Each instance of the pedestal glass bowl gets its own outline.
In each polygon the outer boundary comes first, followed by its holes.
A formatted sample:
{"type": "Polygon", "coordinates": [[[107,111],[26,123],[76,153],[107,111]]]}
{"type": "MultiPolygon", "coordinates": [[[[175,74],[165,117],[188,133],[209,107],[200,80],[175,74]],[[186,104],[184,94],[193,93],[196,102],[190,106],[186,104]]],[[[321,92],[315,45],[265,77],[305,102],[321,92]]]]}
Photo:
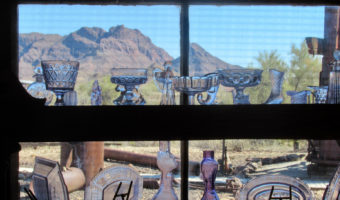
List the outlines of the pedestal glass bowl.
{"type": "Polygon", "coordinates": [[[172,78],[173,82],[174,89],[180,92],[186,93],[189,97],[189,105],[193,105],[196,103],[195,102],[194,98],[196,94],[201,93],[207,91],[213,86],[214,80],[211,76],[182,76],[178,77],[176,76],[172,78]]]}
{"type": "Polygon", "coordinates": [[[226,69],[222,70],[218,70],[218,72],[221,76],[220,81],[223,86],[228,87],[234,87],[236,91],[236,94],[234,98],[234,104],[250,104],[249,100],[249,96],[244,94],[243,92],[246,87],[252,87],[257,85],[261,82],[261,78],[263,70],[255,69],[226,69]]]}
{"type": "Polygon", "coordinates": [[[140,94],[138,90],[138,86],[147,82],[147,69],[139,68],[112,68],[111,71],[111,82],[115,84],[117,84],[116,91],[122,92],[121,93],[121,94],[114,102],[115,105],[144,105],[145,101],[141,94],[140,94]]]}
{"type": "Polygon", "coordinates": [[[41,63],[43,70],[44,80],[45,78],[46,89],[49,90],[53,91],[56,95],[56,100],[55,105],[58,106],[63,106],[64,104],[63,97],[65,93],[73,90],[75,85],[78,72],[79,68],[79,62],[75,61],[50,60],[46,60],[48,61],[41,61],[41,63]]]}

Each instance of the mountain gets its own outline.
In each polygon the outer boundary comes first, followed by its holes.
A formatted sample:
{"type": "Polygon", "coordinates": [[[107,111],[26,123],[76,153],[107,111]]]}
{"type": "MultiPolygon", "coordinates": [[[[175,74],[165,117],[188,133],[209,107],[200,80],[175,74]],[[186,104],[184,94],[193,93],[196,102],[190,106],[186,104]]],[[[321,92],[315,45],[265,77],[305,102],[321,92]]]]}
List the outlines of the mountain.
{"type": "MultiPolygon", "coordinates": [[[[242,68],[242,67],[235,65],[230,64],[225,62],[214,56],[209,53],[196,43],[192,43],[190,44],[189,53],[189,69],[190,75],[202,75],[216,71],[218,69],[233,69],[242,68]]],[[[180,61],[180,57],[173,61],[173,67],[175,71],[179,72],[180,61]]]]}
{"type": "MultiPolygon", "coordinates": [[[[161,65],[166,61],[172,60],[175,71],[179,71],[179,58],[175,59],[170,56],[165,50],[153,44],[150,38],[142,34],[139,30],[127,28],[122,25],[109,28],[108,32],[101,28],[95,27],[91,28],[87,27],[83,27],[76,31],[64,36],[53,34],[43,34],[39,33],[19,34],[19,79],[32,80],[34,66],[40,65],[41,60],[76,60],[80,62],[80,69],[78,75],[77,81],[87,80],[109,74],[112,67],[120,68],[124,67],[133,68],[147,68],[161,65]]],[[[236,66],[226,63],[210,54],[197,44],[193,43],[190,47],[190,67],[193,67],[195,75],[209,73],[221,68],[238,68],[236,66]]]]}
{"type": "Polygon", "coordinates": [[[85,81],[88,77],[101,76],[110,73],[110,68],[117,67],[144,68],[154,64],[160,65],[169,60],[174,60],[166,51],[158,47],[152,43],[151,39],[143,35],[138,29],[131,29],[121,26],[112,27],[107,31],[96,27],[92,28],[84,27],[76,31],[65,36],[38,33],[22,34],[19,35],[19,79],[32,80],[33,70],[35,66],[40,65],[41,60],[55,60],[59,59],[66,60],[76,60],[80,62],[80,68],[77,80],[81,79],[85,81]]]}

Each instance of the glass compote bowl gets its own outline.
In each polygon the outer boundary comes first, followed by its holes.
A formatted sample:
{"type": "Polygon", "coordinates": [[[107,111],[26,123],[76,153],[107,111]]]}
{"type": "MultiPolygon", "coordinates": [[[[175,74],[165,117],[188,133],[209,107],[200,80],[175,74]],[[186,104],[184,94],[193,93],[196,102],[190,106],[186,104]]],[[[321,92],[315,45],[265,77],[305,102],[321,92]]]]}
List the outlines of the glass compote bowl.
{"type": "Polygon", "coordinates": [[[222,70],[218,70],[218,74],[219,72],[221,76],[221,84],[226,87],[234,87],[236,90],[236,94],[234,98],[234,104],[250,104],[249,99],[249,95],[245,95],[243,92],[246,87],[252,87],[258,85],[261,81],[262,74],[263,70],[255,69],[226,69],[222,70]]]}
{"type": "Polygon", "coordinates": [[[118,98],[114,100],[114,104],[117,105],[144,105],[145,101],[141,94],[138,91],[138,85],[143,84],[147,82],[147,69],[139,68],[112,68],[111,71],[111,82],[117,84],[116,90],[117,92],[121,92],[121,94],[118,98]]]}
{"type": "Polygon", "coordinates": [[[43,69],[43,73],[47,90],[52,90],[56,95],[56,99],[55,106],[63,106],[64,104],[63,98],[65,93],[71,91],[73,91],[75,84],[79,68],[79,62],[75,61],[52,60],[47,60],[45,61],[41,61],[41,64],[43,69]]]}
{"type": "Polygon", "coordinates": [[[195,101],[194,98],[196,94],[201,93],[207,91],[212,87],[214,86],[214,80],[212,76],[179,76],[181,77],[176,76],[172,78],[173,82],[173,85],[176,91],[183,92],[189,95],[189,105],[195,105],[195,101]]]}

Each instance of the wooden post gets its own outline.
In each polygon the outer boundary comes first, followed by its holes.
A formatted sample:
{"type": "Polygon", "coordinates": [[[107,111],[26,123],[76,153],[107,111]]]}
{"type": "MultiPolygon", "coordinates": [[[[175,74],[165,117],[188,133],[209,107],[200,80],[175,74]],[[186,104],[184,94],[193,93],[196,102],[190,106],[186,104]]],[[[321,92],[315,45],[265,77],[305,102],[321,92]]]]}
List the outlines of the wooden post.
{"type": "Polygon", "coordinates": [[[307,45],[309,48],[309,53],[314,55],[315,54],[323,55],[322,62],[322,70],[320,73],[320,86],[328,86],[329,80],[329,74],[331,70],[329,63],[334,60],[333,53],[335,49],[340,49],[340,8],[336,6],[325,6],[324,29],[324,39],[307,37],[306,40],[307,45]]]}

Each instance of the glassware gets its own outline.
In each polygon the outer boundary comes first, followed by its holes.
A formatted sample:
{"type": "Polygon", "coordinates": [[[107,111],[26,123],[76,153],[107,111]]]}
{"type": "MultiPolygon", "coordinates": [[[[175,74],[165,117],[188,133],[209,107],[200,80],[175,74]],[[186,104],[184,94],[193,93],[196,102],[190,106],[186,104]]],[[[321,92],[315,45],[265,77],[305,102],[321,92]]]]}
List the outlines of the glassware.
{"type": "Polygon", "coordinates": [[[42,68],[39,66],[34,69],[35,74],[33,76],[36,80],[26,88],[29,94],[35,98],[42,99],[46,99],[45,105],[49,105],[51,102],[53,98],[53,92],[46,90],[46,87],[43,75],[42,68]]]}
{"type": "Polygon", "coordinates": [[[207,76],[211,77],[212,81],[212,85],[210,89],[207,92],[207,98],[205,99],[203,99],[203,97],[202,93],[199,93],[197,97],[197,101],[202,105],[209,105],[216,104],[216,98],[219,87],[220,80],[219,75],[220,74],[215,73],[212,73],[204,75],[207,76]]]}
{"type": "Polygon", "coordinates": [[[92,86],[91,99],[91,105],[102,105],[102,91],[100,86],[98,80],[95,80],[92,86]]]}
{"type": "Polygon", "coordinates": [[[204,188],[205,187],[203,196],[200,200],[219,200],[219,198],[215,190],[215,181],[218,168],[218,164],[216,160],[214,160],[214,151],[203,151],[203,159],[201,163],[201,172],[204,184],[204,188]]]}
{"type": "Polygon", "coordinates": [[[42,68],[46,86],[47,90],[51,90],[55,93],[57,98],[55,104],[55,106],[61,106],[65,105],[64,102],[63,98],[65,93],[71,91],[73,91],[75,84],[79,68],[79,62],[75,61],[50,60],[46,60],[48,61],[41,61],[42,68]]]}
{"type": "Polygon", "coordinates": [[[340,50],[336,50],[333,54],[335,61],[330,64],[331,68],[332,66],[332,70],[330,73],[329,78],[329,82],[327,98],[327,103],[330,104],[339,104],[340,102],[340,50]]]}
{"type": "Polygon", "coordinates": [[[299,91],[301,92],[295,91],[287,91],[286,94],[291,97],[291,104],[308,104],[309,102],[309,97],[311,93],[310,91],[306,90],[302,91],[299,91]]]}
{"type": "Polygon", "coordinates": [[[162,94],[160,105],[175,105],[175,91],[173,87],[172,79],[171,79],[174,75],[171,68],[170,62],[166,62],[164,65],[164,70],[158,69],[160,68],[155,68],[153,71],[153,79],[158,89],[162,94]]]}
{"type": "Polygon", "coordinates": [[[235,199],[250,200],[258,200],[279,199],[305,200],[314,200],[313,194],[309,187],[302,181],[298,179],[292,177],[281,175],[265,175],[252,179],[245,184],[237,194],[235,199]]]}
{"type": "Polygon", "coordinates": [[[117,85],[115,89],[117,92],[121,92],[120,96],[112,102],[116,105],[144,105],[145,101],[143,97],[139,92],[138,89],[138,85],[143,84],[147,82],[147,69],[139,68],[112,68],[111,71],[111,82],[117,85]]]}
{"type": "Polygon", "coordinates": [[[172,171],[177,168],[178,164],[174,155],[170,153],[170,141],[159,141],[159,151],[157,157],[157,165],[161,171],[161,176],[160,187],[158,191],[152,199],[153,200],[178,200],[178,198],[173,188],[172,189],[173,176],[172,171]]]}
{"type": "Polygon", "coordinates": [[[312,91],[313,97],[313,103],[318,104],[325,104],[327,99],[328,87],[329,86],[308,86],[307,88],[314,90],[312,91]]]}
{"type": "Polygon", "coordinates": [[[324,197],[323,200],[340,200],[340,165],[338,165],[336,170],[329,184],[324,193],[324,197]]]}
{"type": "Polygon", "coordinates": [[[223,70],[218,70],[218,71],[221,75],[221,84],[226,87],[234,87],[236,91],[236,95],[234,97],[234,104],[250,104],[249,99],[249,95],[245,95],[243,92],[246,87],[252,87],[258,85],[261,81],[262,74],[263,70],[255,69],[225,69],[223,70]]]}
{"type": "Polygon", "coordinates": [[[194,98],[196,94],[201,93],[207,91],[213,87],[214,87],[213,83],[214,83],[212,76],[183,76],[179,77],[175,76],[174,78],[173,76],[173,83],[175,90],[188,94],[189,98],[189,105],[195,105],[195,101],[194,98]]]}
{"type": "Polygon", "coordinates": [[[282,89],[283,82],[284,78],[284,73],[274,69],[270,69],[269,71],[270,75],[271,85],[271,92],[269,97],[266,101],[265,104],[281,104],[283,100],[282,89]]]}

